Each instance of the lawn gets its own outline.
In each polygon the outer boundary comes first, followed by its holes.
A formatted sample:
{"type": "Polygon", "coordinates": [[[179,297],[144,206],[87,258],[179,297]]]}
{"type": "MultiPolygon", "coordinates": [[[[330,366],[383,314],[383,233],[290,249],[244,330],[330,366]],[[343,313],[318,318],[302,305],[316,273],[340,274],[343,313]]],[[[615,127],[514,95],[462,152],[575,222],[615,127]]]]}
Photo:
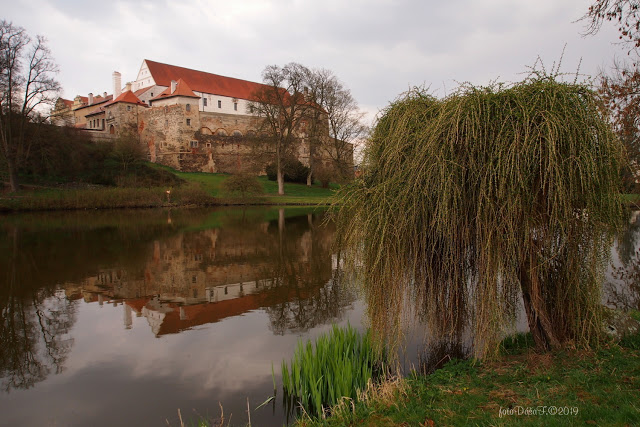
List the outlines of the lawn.
{"type": "Polygon", "coordinates": [[[325,420],[298,420],[298,426],[337,426],[350,425],[379,426],[402,425],[428,426],[447,425],[621,425],[640,425],[640,334],[636,333],[617,343],[612,342],[594,350],[569,349],[545,353],[536,352],[531,346],[532,338],[524,335],[504,347],[502,357],[493,361],[453,360],[429,376],[415,375],[385,384],[372,392],[366,403],[348,404],[325,420]]]}
{"type": "MultiPolygon", "coordinates": [[[[327,204],[327,200],[333,193],[336,188],[334,184],[329,188],[324,188],[316,182],[311,188],[303,184],[285,183],[285,195],[279,197],[277,189],[277,182],[268,180],[267,176],[257,177],[264,189],[264,195],[262,203],[269,204],[303,204],[308,205],[327,204]]],[[[221,183],[230,175],[229,174],[197,172],[180,172],[163,165],[154,164],[152,166],[170,171],[186,181],[190,183],[196,183],[208,194],[213,197],[224,200],[225,196],[222,191],[221,183]]]]}

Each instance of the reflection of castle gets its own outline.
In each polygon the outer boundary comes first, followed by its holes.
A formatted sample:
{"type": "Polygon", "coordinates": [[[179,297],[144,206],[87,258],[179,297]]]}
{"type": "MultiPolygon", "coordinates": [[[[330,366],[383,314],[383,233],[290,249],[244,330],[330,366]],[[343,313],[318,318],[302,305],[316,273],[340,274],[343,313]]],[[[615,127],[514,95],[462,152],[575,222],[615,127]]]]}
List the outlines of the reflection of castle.
{"type": "Polygon", "coordinates": [[[133,327],[133,313],[146,318],[155,336],[169,334],[276,304],[282,304],[297,298],[309,298],[331,279],[333,270],[330,249],[332,231],[324,227],[312,228],[314,218],[310,216],[297,219],[282,230],[265,223],[249,224],[179,234],[161,241],[154,241],[145,262],[133,268],[106,269],[82,282],[82,291],[85,301],[90,302],[122,304],[124,309],[124,323],[126,328],[133,327]]]}

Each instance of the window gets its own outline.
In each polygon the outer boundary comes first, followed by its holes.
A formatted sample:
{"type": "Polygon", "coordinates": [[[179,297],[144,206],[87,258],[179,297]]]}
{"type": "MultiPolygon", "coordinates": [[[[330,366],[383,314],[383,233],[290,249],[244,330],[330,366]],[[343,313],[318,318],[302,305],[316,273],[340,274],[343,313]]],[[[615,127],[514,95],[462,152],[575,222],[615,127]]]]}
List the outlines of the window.
{"type": "Polygon", "coordinates": [[[190,104],[186,104],[186,111],[190,111],[190,104]]]}
{"type": "Polygon", "coordinates": [[[154,95],[154,94],[152,91],[150,94],[150,97],[153,97],[154,95]]]}
{"type": "Polygon", "coordinates": [[[236,102],[234,102],[234,110],[237,111],[238,103],[236,102]]]}
{"type": "Polygon", "coordinates": [[[190,141],[190,144],[191,148],[197,148],[198,146],[198,141],[194,140],[190,141]]]}
{"type": "Polygon", "coordinates": [[[210,148],[211,147],[211,143],[207,142],[206,145],[207,148],[210,148]]]}
{"type": "Polygon", "coordinates": [[[127,111],[131,111],[131,107],[129,104],[127,107],[127,111]]]}
{"type": "Polygon", "coordinates": [[[191,126],[191,119],[186,119],[186,124],[187,126],[191,126]]]}
{"type": "Polygon", "coordinates": [[[222,103],[221,100],[218,100],[218,108],[221,108],[222,103]]]}
{"type": "Polygon", "coordinates": [[[206,107],[207,105],[207,100],[206,98],[202,98],[203,100],[203,106],[206,107]]]}
{"type": "Polygon", "coordinates": [[[105,129],[105,120],[103,117],[102,122],[102,129],[105,129]]]}

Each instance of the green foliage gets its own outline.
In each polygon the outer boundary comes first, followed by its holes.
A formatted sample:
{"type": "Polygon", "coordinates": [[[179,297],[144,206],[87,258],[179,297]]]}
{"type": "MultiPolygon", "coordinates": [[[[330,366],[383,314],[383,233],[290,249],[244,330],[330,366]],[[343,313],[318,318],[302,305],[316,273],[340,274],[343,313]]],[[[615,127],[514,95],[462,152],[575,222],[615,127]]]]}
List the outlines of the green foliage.
{"type": "Polygon", "coordinates": [[[331,333],[322,335],[316,340],[315,348],[309,340],[306,344],[299,340],[294,356],[289,365],[283,360],[282,365],[283,388],[286,394],[298,400],[308,414],[321,415],[331,406],[336,404],[343,396],[356,400],[359,392],[365,389],[369,380],[380,374],[385,356],[373,346],[369,332],[362,336],[350,326],[343,328],[334,325],[331,333]]]}
{"type": "Polygon", "coordinates": [[[129,137],[118,138],[114,142],[110,141],[92,142],[87,135],[72,128],[30,123],[26,126],[27,137],[31,142],[31,153],[27,160],[23,162],[19,171],[26,182],[43,183],[57,183],[78,182],[101,185],[127,187],[179,186],[183,181],[171,173],[164,170],[152,168],[145,162],[145,152],[143,147],[136,139],[129,137]]]}
{"type": "Polygon", "coordinates": [[[534,75],[523,82],[509,86],[472,87],[467,84],[441,101],[419,90],[408,93],[385,110],[375,128],[365,154],[363,178],[341,189],[337,195],[339,240],[347,252],[350,266],[362,275],[373,332],[383,338],[396,337],[405,296],[412,295],[432,334],[449,333],[468,321],[472,325],[475,356],[496,355],[504,329],[514,324],[518,298],[526,294],[525,307],[534,313],[532,327],[537,344],[556,346],[568,341],[587,346],[601,335],[600,287],[613,233],[621,224],[620,171],[622,148],[601,111],[598,97],[588,86],[559,82],[552,77],[534,75]]]}
{"type": "Polygon", "coordinates": [[[235,174],[227,178],[222,184],[223,190],[229,195],[234,196],[238,196],[242,198],[259,195],[263,193],[263,188],[257,177],[246,174],[235,174]]]}
{"type": "MultiPolygon", "coordinates": [[[[307,182],[307,177],[309,172],[309,168],[305,166],[297,159],[285,159],[283,164],[284,182],[299,183],[303,184],[307,182]]],[[[267,178],[272,181],[277,181],[277,169],[275,164],[269,164],[266,168],[267,178]]]]}

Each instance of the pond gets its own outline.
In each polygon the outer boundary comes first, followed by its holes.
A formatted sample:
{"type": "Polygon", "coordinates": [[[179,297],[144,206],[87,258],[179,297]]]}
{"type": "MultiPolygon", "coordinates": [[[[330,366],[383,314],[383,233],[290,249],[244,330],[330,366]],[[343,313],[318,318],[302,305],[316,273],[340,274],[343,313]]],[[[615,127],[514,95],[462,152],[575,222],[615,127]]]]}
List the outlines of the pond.
{"type": "MultiPolygon", "coordinates": [[[[338,260],[332,249],[335,230],[321,211],[308,208],[225,208],[210,210],[170,210],[94,211],[28,214],[0,216],[0,307],[3,315],[0,336],[0,408],[3,425],[180,425],[178,409],[186,422],[222,415],[234,425],[246,424],[248,400],[254,425],[281,425],[291,419],[281,404],[281,396],[259,409],[255,409],[273,394],[272,363],[279,388],[280,361],[291,358],[298,338],[312,339],[335,324],[362,327],[366,324],[364,303],[353,287],[338,280],[338,260]]],[[[614,265],[608,272],[604,301],[613,306],[637,306],[640,277],[640,226],[634,221],[612,249],[614,265]]],[[[407,367],[427,358],[442,360],[440,355],[420,355],[417,337],[410,336],[403,362],[407,367]]]]}

